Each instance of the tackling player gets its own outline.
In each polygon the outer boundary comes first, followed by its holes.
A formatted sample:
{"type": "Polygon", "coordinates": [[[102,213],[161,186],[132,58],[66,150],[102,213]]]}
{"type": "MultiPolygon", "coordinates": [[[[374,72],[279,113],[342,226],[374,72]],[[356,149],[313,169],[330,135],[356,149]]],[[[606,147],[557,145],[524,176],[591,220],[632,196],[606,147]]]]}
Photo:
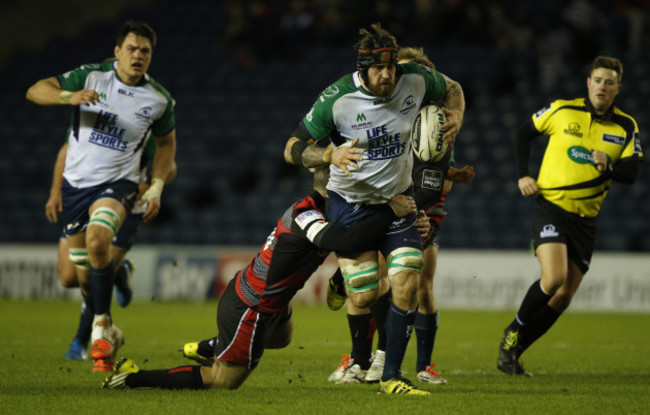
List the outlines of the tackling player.
{"type": "Polygon", "coordinates": [[[256,257],[230,281],[218,304],[217,317],[218,334],[215,345],[205,340],[192,349],[185,348],[185,355],[212,366],[185,366],[162,370],[140,370],[130,359],[123,359],[116,365],[115,372],[104,381],[103,387],[109,389],[122,388],[155,387],[167,389],[236,389],[245,381],[258,364],[265,349],[284,348],[290,343],[293,327],[290,302],[294,295],[334,249],[346,252],[373,245],[381,230],[397,218],[412,214],[416,211],[414,199],[400,194],[372,214],[349,228],[338,222],[328,220],[325,213],[325,199],[328,168],[323,166],[316,169],[314,176],[314,192],[294,204],[286,210],[256,257]],[[210,357],[202,359],[201,353],[210,357]]]}

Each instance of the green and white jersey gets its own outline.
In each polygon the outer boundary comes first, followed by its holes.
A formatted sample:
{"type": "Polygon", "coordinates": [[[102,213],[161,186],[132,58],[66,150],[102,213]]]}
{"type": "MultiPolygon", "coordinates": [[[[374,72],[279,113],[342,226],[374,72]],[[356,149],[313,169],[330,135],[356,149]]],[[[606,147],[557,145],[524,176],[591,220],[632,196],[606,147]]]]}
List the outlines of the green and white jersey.
{"type": "Polygon", "coordinates": [[[403,192],[412,184],[411,173],[413,163],[411,154],[410,133],[414,121],[423,102],[443,99],[445,92],[445,81],[440,73],[414,63],[397,65],[397,79],[394,91],[387,97],[375,97],[362,87],[359,72],[346,75],[323,91],[312,108],[302,121],[314,140],[322,142],[331,138],[334,148],[359,138],[359,142],[356,147],[363,150],[363,160],[357,162],[359,169],[351,169],[352,177],[347,176],[341,169],[332,165],[327,189],[337,193],[350,203],[378,204],[387,202],[395,195],[403,192]]]}
{"type": "Polygon", "coordinates": [[[166,135],[174,129],[174,101],[166,90],[147,75],[135,86],[124,84],[119,78],[114,68],[115,61],[102,64],[84,65],[57,77],[63,90],[74,91],[85,89],[95,90],[100,96],[100,101],[94,105],[82,105],[75,108],[67,137],[68,148],[63,177],[74,187],[83,188],[124,179],[137,183],[141,156],[147,134],[151,131],[155,137],[166,135]]]}

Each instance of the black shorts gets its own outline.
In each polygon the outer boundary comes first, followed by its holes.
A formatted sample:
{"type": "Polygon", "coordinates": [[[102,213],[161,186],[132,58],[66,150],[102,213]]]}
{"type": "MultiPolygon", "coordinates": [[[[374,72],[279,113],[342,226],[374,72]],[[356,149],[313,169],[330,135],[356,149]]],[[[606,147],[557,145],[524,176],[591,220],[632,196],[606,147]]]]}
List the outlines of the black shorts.
{"type": "Polygon", "coordinates": [[[257,366],[262,356],[267,337],[271,334],[273,329],[287,322],[291,317],[291,308],[279,313],[271,313],[259,312],[251,308],[239,298],[235,287],[237,276],[231,280],[218,303],[217,318],[218,335],[215,347],[215,355],[218,360],[231,362],[245,367],[251,370],[257,366]]]}
{"type": "Polygon", "coordinates": [[[596,218],[584,217],[566,211],[538,195],[533,211],[532,229],[533,233],[533,244],[535,249],[541,244],[553,242],[566,244],[569,260],[575,263],[584,275],[588,271],[595,244],[596,228],[596,218]]]}

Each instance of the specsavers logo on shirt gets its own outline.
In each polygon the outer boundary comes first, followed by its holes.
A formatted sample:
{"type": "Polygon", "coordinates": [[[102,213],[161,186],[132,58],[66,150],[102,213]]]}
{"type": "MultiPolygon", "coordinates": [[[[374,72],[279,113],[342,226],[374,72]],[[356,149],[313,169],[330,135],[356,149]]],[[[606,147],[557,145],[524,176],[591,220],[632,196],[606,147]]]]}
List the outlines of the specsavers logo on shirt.
{"type": "MultiPolygon", "coordinates": [[[[569,158],[576,163],[581,164],[593,164],[593,157],[591,151],[584,147],[580,146],[573,146],[569,148],[567,153],[569,158]]],[[[608,154],[607,157],[608,163],[611,163],[611,158],[608,154]]]]}
{"type": "Polygon", "coordinates": [[[571,160],[579,164],[593,164],[593,158],[589,150],[581,146],[573,146],[568,149],[568,155],[571,160]]]}

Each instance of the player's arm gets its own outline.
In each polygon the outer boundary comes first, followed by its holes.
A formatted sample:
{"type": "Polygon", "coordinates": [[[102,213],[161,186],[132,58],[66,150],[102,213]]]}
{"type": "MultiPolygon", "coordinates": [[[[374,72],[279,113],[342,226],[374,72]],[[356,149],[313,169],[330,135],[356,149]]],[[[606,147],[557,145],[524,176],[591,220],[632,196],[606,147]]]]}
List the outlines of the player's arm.
{"type": "Polygon", "coordinates": [[[307,237],[313,244],[323,249],[344,253],[351,253],[375,248],[377,239],[397,217],[401,217],[417,211],[414,200],[410,197],[402,195],[397,195],[387,204],[381,205],[376,213],[348,227],[336,221],[327,222],[323,215],[314,210],[311,215],[296,218],[296,223],[304,230],[307,237]]]}
{"type": "Polygon", "coordinates": [[[68,144],[65,142],[58,152],[56,161],[54,166],[51,189],[50,190],[50,194],[45,206],[46,217],[50,223],[58,223],[58,213],[62,211],[62,199],[61,190],[63,182],[63,173],[65,165],[65,160],[67,153],[68,144]]]}
{"type": "Polygon", "coordinates": [[[623,158],[612,164],[608,162],[608,158],[606,153],[602,151],[591,149],[594,165],[603,176],[618,182],[630,184],[635,183],[638,173],[638,167],[639,159],[630,157],[623,158]]]}
{"type": "Polygon", "coordinates": [[[443,137],[447,142],[453,142],[458,134],[463,123],[465,108],[465,99],[463,90],[460,84],[442,73],[441,74],[445,81],[445,94],[443,99],[444,105],[442,109],[447,118],[447,122],[442,125],[441,128],[446,131],[443,137]]]}
{"type": "Polygon", "coordinates": [[[160,200],[164,184],[174,171],[176,147],[176,138],[175,129],[173,129],[164,136],[154,137],[157,147],[152,166],[152,180],[149,189],[143,194],[141,200],[148,203],[147,209],[143,217],[144,221],[147,222],[155,218],[159,212],[161,203],[160,200]]]}
{"type": "Polygon", "coordinates": [[[298,165],[304,167],[316,167],[327,163],[325,156],[328,147],[321,147],[313,143],[313,140],[305,141],[293,135],[287,142],[285,146],[284,155],[285,161],[290,164],[298,165]]]}
{"type": "Polygon", "coordinates": [[[77,91],[67,91],[62,89],[59,80],[55,77],[52,77],[40,80],[30,87],[26,94],[26,99],[39,105],[71,105],[76,106],[84,104],[94,104],[99,102],[99,95],[96,91],[84,89],[77,91]]]}
{"type": "Polygon", "coordinates": [[[363,160],[360,154],[364,151],[353,147],[359,142],[357,138],[349,144],[340,146],[333,150],[331,145],[324,147],[317,144],[305,127],[300,124],[294,131],[285,146],[284,154],[285,162],[304,167],[316,167],[325,164],[332,164],[342,169],[347,175],[351,175],[347,167],[359,168],[355,161],[363,160]]]}
{"type": "Polygon", "coordinates": [[[518,186],[523,196],[530,196],[537,193],[539,189],[536,183],[536,180],[531,177],[529,172],[530,146],[530,142],[541,134],[540,133],[531,120],[528,120],[520,126],[516,133],[515,139],[516,155],[518,171],[518,186]]]}

